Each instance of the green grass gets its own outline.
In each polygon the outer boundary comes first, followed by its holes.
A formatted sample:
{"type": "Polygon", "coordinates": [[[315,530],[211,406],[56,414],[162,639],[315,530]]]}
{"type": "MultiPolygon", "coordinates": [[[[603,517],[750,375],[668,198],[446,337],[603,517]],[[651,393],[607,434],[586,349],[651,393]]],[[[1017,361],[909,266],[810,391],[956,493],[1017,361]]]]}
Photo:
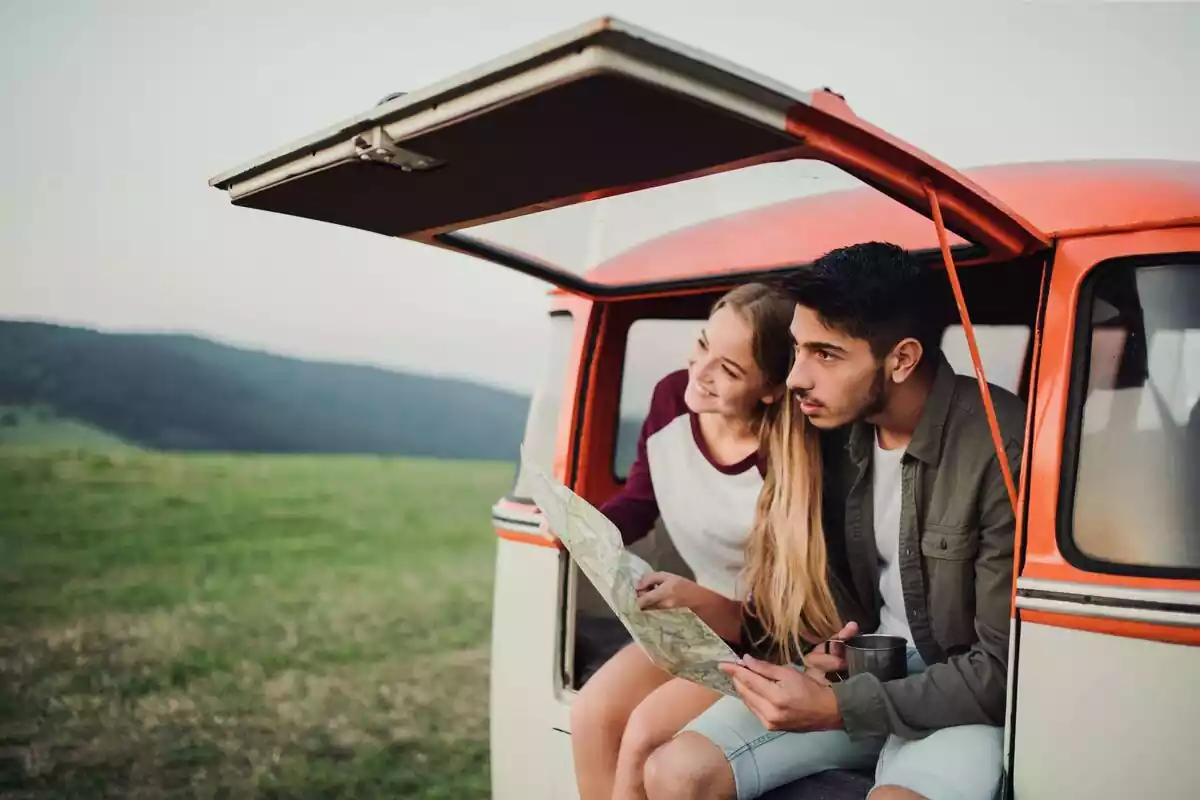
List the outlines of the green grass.
{"type": "Polygon", "coordinates": [[[510,483],[512,468],[506,464],[358,458],[176,456],[127,451],[53,452],[0,448],[0,797],[462,798],[487,796],[487,666],[494,543],[486,510],[510,483]]]}

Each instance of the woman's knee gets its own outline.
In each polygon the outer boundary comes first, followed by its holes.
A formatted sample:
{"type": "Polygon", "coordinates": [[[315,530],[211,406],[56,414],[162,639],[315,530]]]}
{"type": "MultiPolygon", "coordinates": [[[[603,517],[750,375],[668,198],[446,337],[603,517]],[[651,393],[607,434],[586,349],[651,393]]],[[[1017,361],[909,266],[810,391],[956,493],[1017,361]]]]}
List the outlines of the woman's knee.
{"type": "Polygon", "coordinates": [[[651,800],[674,800],[678,798],[715,797],[732,799],[735,795],[732,770],[720,749],[700,734],[685,732],[653,752],[649,757],[645,766],[644,783],[647,796],[651,800]]]}
{"type": "Polygon", "coordinates": [[[875,787],[868,795],[868,800],[925,800],[924,796],[903,787],[888,785],[875,787]]]}
{"type": "Polygon", "coordinates": [[[588,692],[589,686],[585,686],[574,699],[570,712],[572,735],[577,736],[599,731],[610,732],[614,730],[618,732],[624,727],[628,718],[626,707],[610,694],[596,690],[588,692]]]}
{"type": "Polygon", "coordinates": [[[653,707],[646,703],[642,703],[631,713],[625,727],[621,746],[644,759],[657,749],[668,743],[677,731],[667,729],[653,707]]]}
{"type": "Polygon", "coordinates": [[[632,645],[619,652],[598,670],[576,695],[571,710],[572,732],[600,729],[610,732],[615,729],[620,736],[634,708],[654,690],[670,677],[652,664],[640,649],[632,645]]]}

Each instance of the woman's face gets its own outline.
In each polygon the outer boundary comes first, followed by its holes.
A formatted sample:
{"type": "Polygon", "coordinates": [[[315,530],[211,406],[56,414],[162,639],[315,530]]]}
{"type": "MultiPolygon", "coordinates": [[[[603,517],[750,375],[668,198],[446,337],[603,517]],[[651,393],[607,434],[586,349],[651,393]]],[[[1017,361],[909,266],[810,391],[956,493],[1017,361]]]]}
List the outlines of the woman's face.
{"type": "Polygon", "coordinates": [[[761,402],[772,402],[776,394],[754,359],[751,328],[741,316],[727,305],[712,314],[695,344],[688,361],[689,378],[684,400],[689,409],[695,413],[714,413],[733,418],[750,419],[754,417],[761,402]]]}

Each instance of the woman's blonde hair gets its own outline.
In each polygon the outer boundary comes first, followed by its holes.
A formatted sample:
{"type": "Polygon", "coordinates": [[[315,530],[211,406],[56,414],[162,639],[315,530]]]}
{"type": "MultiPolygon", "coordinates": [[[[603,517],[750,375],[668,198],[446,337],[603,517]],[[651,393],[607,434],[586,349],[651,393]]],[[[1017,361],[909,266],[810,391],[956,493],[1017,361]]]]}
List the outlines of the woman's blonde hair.
{"type": "Polygon", "coordinates": [[[822,488],[821,458],[817,431],[799,411],[794,398],[784,385],[792,364],[793,346],[789,331],[796,303],[780,291],[761,283],[748,283],[730,291],[714,304],[713,313],[726,306],[736,313],[751,327],[753,356],[775,396],[773,402],[763,404],[758,427],[761,451],[766,454],[767,468],[747,546],[742,582],[765,633],[773,642],[782,661],[792,661],[799,654],[806,639],[814,643],[831,637],[841,626],[827,576],[827,554],[821,514],[822,488]]]}

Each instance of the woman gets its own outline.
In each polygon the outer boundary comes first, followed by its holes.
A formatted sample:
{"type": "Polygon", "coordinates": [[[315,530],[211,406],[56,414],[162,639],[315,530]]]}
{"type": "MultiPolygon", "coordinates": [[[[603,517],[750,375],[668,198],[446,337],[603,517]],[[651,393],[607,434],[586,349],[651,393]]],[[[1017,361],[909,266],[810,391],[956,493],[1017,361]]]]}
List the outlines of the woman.
{"type": "MultiPolygon", "coordinates": [[[[788,330],[795,305],[764,284],[746,284],[727,293],[716,303],[688,361],[687,369],[667,376],[657,386],[639,438],[637,454],[624,489],[601,507],[629,544],[645,535],[660,515],[678,551],[695,575],[695,581],[659,572],[646,576],[639,588],[642,608],[690,607],[724,639],[748,648],[756,642],[743,640],[743,598],[755,596],[754,626],[780,645],[778,654],[791,661],[806,634],[819,641],[837,631],[836,611],[824,578],[825,554],[819,519],[820,469],[816,438],[784,387],[793,348],[788,330]]],[[[580,691],[572,710],[572,745],[580,799],[642,797],[641,766],[650,753],[719,698],[713,691],[670,675],[652,664],[639,646],[629,645],[603,666],[580,691]]]]}

